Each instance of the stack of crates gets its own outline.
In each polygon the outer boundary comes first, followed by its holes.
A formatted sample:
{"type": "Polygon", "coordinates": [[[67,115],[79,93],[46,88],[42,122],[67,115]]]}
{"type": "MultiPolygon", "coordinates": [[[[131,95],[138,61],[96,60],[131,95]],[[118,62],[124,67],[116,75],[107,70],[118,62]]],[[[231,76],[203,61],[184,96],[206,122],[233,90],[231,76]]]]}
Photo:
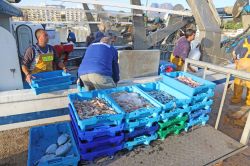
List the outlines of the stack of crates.
{"type": "Polygon", "coordinates": [[[35,78],[32,79],[31,84],[30,83],[31,88],[36,95],[43,93],[46,93],[59,90],[68,89],[72,82],[71,79],[71,74],[67,73],[66,73],[62,70],[56,70],[58,71],[47,72],[43,72],[31,75],[35,77],[35,78]]]}
{"type": "Polygon", "coordinates": [[[87,92],[75,94],[71,94],[68,96],[70,102],[69,106],[71,121],[71,125],[74,136],[79,152],[80,152],[81,160],[88,161],[92,161],[96,159],[101,157],[112,156],[117,152],[123,149],[124,143],[123,145],[124,136],[123,131],[124,125],[123,120],[125,115],[120,110],[115,108],[115,105],[107,100],[106,100],[105,96],[100,93],[96,91],[87,92]],[[93,116],[86,119],[80,119],[80,118],[74,105],[74,101],[78,100],[79,101],[87,100],[91,100],[97,97],[107,102],[110,107],[114,109],[117,114],[106,114],[93,116]]]}
{"type": "Polygon", "coordinates": [[[184,130],[187,124],[189,109],[188,105],[190,104],[191,100],[191,98],[172,88],[168,86],[161,82],[156,82],[154,83],[150,83],[137,85],[137,87],[145,93],[150,96],[151,100],[155,101],[161,107],[160,118],[158,123],[159,125],[158,135],[160,139],[164,140],[166,137],[172,134],[178,134],[183,130],[184,130]],[[172,97],[172,99],[170,98],[169,100],[161,99],[158,97],[152,96],[152,93],[150,94],[148,93],[152,92],[157,92],[160,91],[163,93],[172,97]]]}
{"type": "Polygon", "coordinates": [[[104,92],[109,100],[121,111],[125,113],[124,121],[125,119],[124,126],[124,139],[125,143],[124,145],[124,149],[132,150],[135,146],[143,144],[148,145],[152,141],[157,139],[158,122],[160,118],[159,114],[161,110],[160,106],[154,101],[150,100],[150,99],[146,94],[142,92],[137,88],[133,86],[131,87],[121,87],[110,89],[104,90],[104,92]],[[123,91],[130,93],[134,92],[139,94],[141,97],[145,98],[148,102],[152,104],[152,107],[148,108],[141,108],[129,113],[124,111],[119,105],[112,97],[112,93],[125,92],[123,91]]]}
{"type": "Polygon", "coordinates": [[[213,100],[212,98],[214,95],[214,91],[216,84],[198,77],[188,73],[184,72],[171,72],[173,73],[168,73],[162,74],[163,79],[162,81],[169,86],[173,88],[175,88],[191,98],[191,103],[190,101],[189,108],[190,108],[189,113],[188,122],[185,129],[187,132],[189,128],[190,128],[197,125],[205,125],[209,119],[209,114],[211,111],[211,105],[213,104],[213,100]],[[194,88],[187,85],[176,79],[179,76],[183,76],[188,77],[202,85],[194,88]]]}

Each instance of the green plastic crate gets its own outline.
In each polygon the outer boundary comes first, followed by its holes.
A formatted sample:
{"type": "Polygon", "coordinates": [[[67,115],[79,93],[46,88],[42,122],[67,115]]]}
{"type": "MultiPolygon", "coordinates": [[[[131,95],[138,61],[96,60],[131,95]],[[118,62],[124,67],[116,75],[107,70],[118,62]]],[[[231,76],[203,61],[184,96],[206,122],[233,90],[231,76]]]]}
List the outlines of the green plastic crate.
{"type": "Polygon", "coordinates": [[[177,124],[181,124],[185,123],[188,119],[188,115],[186,115],[182,117],[176,117],[165,122],[160,122],[158,123],[160,127],[159,130],[164,130],[164,128],[168,128],[169,127],[177,124]]]}
{"type": "Polygon", "coordinates": [[[186,125],[186,122],[178,125],[175,125],[171,126],[164,130],[159,130],[157,133],[160,139],[162,140],[167,139],[165,138],[172,134],[178,135],[178,133],[179,135],[181,131],[185,129],[186,125]]]}

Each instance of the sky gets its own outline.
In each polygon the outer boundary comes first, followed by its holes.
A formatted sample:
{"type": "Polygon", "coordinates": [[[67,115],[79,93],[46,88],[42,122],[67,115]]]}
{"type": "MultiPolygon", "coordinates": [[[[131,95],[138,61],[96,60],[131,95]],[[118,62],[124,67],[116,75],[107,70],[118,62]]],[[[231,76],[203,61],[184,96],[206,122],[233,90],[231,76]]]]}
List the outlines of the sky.
{"type": "MultiPolygon", "coordinates": [[[[35,6],[42,5],[46,3],[47,4],[61,4],[67,7],[75,8],[82,8],[82,6],[81,4],[73,3],[63,3],[59,1],[49,0],[21,0],[21,2],[15,5],[20,6],[35,6]]],[[[186,0],[152,0],[148,0],[148,4],[155,3],[172,3],[173,5],[177,4],[181,4],[186,8],[188,8],[188,4],[187,4],[186,0]]],[[[216,8],[228,6],[233,6],[236,0],[213,0],[214,3],[216,8]]],[[[113,2],[117,3],[119,1],[117,0],[101,0],[104,1],[109,2],[113,2]]],[[[129,0],[119,0],[120,3],[129,3],[129,0]]],[[[147,0],[141,0],[141,2],[145,5],[147,0]]],[[[114,8],[106,7],[104,8],[109,10],[114,8]]]]}

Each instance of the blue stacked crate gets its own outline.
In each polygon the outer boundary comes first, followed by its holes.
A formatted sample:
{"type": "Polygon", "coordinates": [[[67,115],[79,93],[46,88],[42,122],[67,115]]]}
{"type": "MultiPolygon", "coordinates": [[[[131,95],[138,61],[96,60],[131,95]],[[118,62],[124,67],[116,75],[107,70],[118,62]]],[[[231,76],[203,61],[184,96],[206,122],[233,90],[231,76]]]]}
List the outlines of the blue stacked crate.
{"type": "Polygon", "coordinates": [[[163,78],[163,83],[167,84],[167,85],[180,91],[184,94],[190,97],[191,97],[191,102],[189,105],[190,110],[189,113],[189,119],[186,127],[185,130],[188,131],[188,129],[196,125],[200,124],[205,125],[209,119],[209,114],[211,111],[211,106],[213,103],[212,97],[214,96],[214,91],[216,84],[193,75],[185,72],[174,72],[170,73],[166,73],[161,75],[163,78]],[[196,87],[192,87],[176,79],[180,76],[184,76],[190,78],[196,82],[200,84],[200,85],[196,87]]]}
{"type": "MultiPolygon", "coordinates": [[[[146,93],[161,106],[162,110],[160,114],[160,118],[159,125],[165,127],[160,127],[159,132],[157,133],[164,133],[165,131],[168,132],[168,135],[172,133],[177,133],[174,129],[178,129],[178,132],[178,133],[185,128],[186,121],[185,119],[187,118],[181,118],[188,114],[190,110],[188,106],[191,102],[191,98],[172,88],[161,82],[156,82],[154,83],[149,83],[137,85],[137,87],[141,90],[146,93]],[[180,124],[180,123],[183,124],[178,127],[174,127],[176,126],[180,124]],[[172,128],[171,132],[167,131],[171,128],[172,128]]],[[[159,136],[163,139],[167,138],[164,136],[165,137],[160,136],[161,134],[159,136]]]]}
{"type": "Polygon", "coordinates": [[[72,82],[71,78],[71,74],[65,72],[61,70],[57,70],[57,71],[48,72],[44,72],[35,74],[33,74],[34,78],[32,80],[30,85],[32,89],[36,95],[43,93],[46,93],[59,90],[68,89],[70,85],[72,82]]]}
{"type": "Polygon", "coordinates": [[[124,127],[123,119],[125,114],[118,109],[114,107],[117,107],[107,100],[106,100],[104,95],[103,95],[97,91],[93,91],[91,92],[87,92],[75,94],[70,94],[69,97],[70,102],[69,106],[71,121],[71,125],[80,155],[82,160],[92,161],[97,158],[107,156],[112,156],[118,151],[123,149],[123,145],[124,135],[122,132],[124,127]],[[74,101],[91,100],[98,97],[106,101],[110,107],[112,107],[117,114],[105,114],[93,116],[86,119],[82,119],[80,118],[74,105],[74,101]]]}
{"type": "Polygon", "coordinates": [[[124,130],[125,140],[124,149],[132,150],[135,146],[143,144],[147,145],[152,141],[157,139],[157,135],[156,131],[158,130],[158,126],[157,122],[161,119],[159,115],[161,111],[161,109],[159,105],[139,89],[135,87],[131,86],[133,87],[121,87],[110,89],[104,90],[103,93],[105,94],[109,101],[110,101],[120,110],[125,113],[125,123],[124,130]],[[151,107],[145,107],[133,110],[132,112],[126,112],[115,100],[112,96],[112,94],[119,93],[121,92],[133,93],[137,93],[140,97],[144,98],[147,102],[151,104],[151,107]]]}
{"type": "Polygon", "coordinates": [[[67,165],[77,166],[80,159],[80,156],[77,149],[69,123],[57,123],[55,124],[36,127],[32,127],[30,130],[29,139],[29,145],[28,158],[27,165],[30,166],[38,165],[41,166],[69,166],[67,165]]]}
{"type": "Polygon", "coordinates": [[[192,127],[197,125],[201,125],[203,126],[207,123],[209,119],[209,115],[211,111],[211,107],[213,103],[213,100],[208,98],[207,100],[203,101],[202,101],[195,103],[190,104],[189,122],[188,122],[186,127],[185,130],[188,131],[188,129],[192,127]]]}

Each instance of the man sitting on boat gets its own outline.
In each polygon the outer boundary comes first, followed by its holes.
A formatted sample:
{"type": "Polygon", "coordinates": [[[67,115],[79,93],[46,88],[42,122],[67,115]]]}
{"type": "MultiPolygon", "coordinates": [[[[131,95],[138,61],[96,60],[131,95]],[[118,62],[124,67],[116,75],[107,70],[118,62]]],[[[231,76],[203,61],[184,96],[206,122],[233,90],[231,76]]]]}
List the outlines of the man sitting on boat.
{"type": "Polygon", "coordinates": [[[32,77],[33,79],[32,74],[36,74],[36,73],[53,71],[53,64],[56,64],[59,68],[64,70],[66,72],[66,68],[63,62],[59,60],[58,55],[57,57],[56,52],[51,45],[48,44],[48,40],[49,40],[47,32],[43,29],[39,29],[35,31],[35,35],[37,39],[37,44],[33,45],[27,49],[23,57],[22,62],[22,70],[24,73],[26,77],[26,81],[30,84],[32,77]]]}

